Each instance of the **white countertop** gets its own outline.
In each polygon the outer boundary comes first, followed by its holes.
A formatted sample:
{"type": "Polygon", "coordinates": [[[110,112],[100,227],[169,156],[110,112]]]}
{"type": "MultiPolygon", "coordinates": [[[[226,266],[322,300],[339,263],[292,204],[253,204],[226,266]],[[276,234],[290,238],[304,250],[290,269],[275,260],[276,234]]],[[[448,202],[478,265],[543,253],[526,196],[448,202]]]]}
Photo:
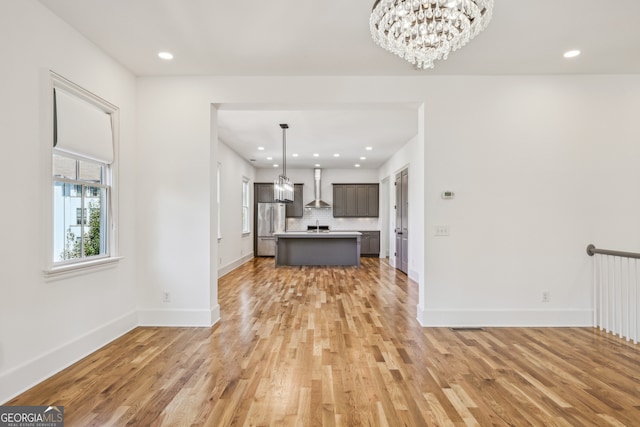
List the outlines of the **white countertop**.
{"type": "Polygon", "coordinates": [[[331,231],[327,232],[305,231],[290,231],[288,232],[278,233],[274,233],[274,236],[279,237],[294,237],[313,238],[348,237],[354,237],[361,236],[362,233],[355,231],[331,231]]]}

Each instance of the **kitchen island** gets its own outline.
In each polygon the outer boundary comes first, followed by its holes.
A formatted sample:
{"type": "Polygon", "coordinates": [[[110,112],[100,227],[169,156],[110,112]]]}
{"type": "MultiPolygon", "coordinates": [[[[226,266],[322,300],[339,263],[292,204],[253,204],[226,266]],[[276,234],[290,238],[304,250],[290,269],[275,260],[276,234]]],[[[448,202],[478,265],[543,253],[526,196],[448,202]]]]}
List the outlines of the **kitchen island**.
{"type": "Polygon", "coordinates": [[[360,266],[361,232],[333,231],[301,231],[293,232],[274,233],[276,246],[275,255],[275,263],[277,267],[287,265],[294,266],[360,266]]]}

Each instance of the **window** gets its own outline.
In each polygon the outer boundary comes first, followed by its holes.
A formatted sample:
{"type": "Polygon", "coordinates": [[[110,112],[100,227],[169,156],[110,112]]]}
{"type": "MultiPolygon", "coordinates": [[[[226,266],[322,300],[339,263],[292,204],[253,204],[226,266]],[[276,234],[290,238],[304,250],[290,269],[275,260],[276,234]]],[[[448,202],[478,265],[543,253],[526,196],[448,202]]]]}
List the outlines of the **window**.
{"type": "Polygon", "coordinates": [[[85,224],[86,226],[86,212],[83,217],[83,209],[81,208],[76,208],[76,225],[85,224]]]}
{"type": "Polygon", "coordinates": [[[111,204],[114,199],[114,181],[115,141],[118,113],[118,108],[51,72],[53,87],[53,139],[52,162],[52,227],[48,275],[61,273],[69,270],[88,267],[116,259],[115,224],[114,208],[111,204]]]}
{"type": "Polygon", "coordinates": [[[108,222],[107,207],[109,186],[105,182],[104,178],[107,165],[85,160],[81,160],[55,152],[53,158],[54,218],[54,246],[53,259],[54,263],[108,255],[108,239],[107,226],[108,222]],[[82,174],[82,170],[92,170],[91,174],[82,174]]]}
{"type": "Polygon", "coordinates": [[[242,234],[250,233],[250,212],[249,208],[250,204],[249,197],[250,199],[249,184],[249,179],[243,176],[242,189],[242,234]]]}

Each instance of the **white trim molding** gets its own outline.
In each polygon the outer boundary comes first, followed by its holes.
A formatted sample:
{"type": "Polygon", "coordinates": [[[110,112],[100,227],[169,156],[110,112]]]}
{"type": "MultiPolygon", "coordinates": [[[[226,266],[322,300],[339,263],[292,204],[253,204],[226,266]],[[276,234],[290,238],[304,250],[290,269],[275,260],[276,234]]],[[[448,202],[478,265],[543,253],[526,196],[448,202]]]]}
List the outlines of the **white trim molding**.
{"type": "Polygon", "coordinates": [[[491,310],[424,309],[418,305],[418,312],[417,321],[424,327],[592,327],[593,309],[561,309],[539,310],[519,310],[515,309],[491,310]]]}
{"type": "Polygon", "coordinates": [[[409,269],[409,273],[408,276],[409,278],[419,284],[420,276],[419,272],[415,270],[409,269]]]}
{"type": "Polygon", "coordinates": [[[251,253],[236,260],[226,265],[219,268],[218,271],[218,278],[220,278],[234,270],[249,261],[255,257],[252,251],[251,253]]]}
{"type": "Polygon", "coordinates": [[[52,281],[76,276],[115,267],[117,264],[123,257],[105,257],[103,258],[54,267],[44,271],[44,276],[46,281],[52,281]]]}
{"type": "Polygon", "coordinates": [[[142,309],[138,311],[138,322],[139,326],[152,327],[211,327],[220,320],[220,307],[218,305],[210,309],[167,309],[163,310],[159,309],[142,309]]]}

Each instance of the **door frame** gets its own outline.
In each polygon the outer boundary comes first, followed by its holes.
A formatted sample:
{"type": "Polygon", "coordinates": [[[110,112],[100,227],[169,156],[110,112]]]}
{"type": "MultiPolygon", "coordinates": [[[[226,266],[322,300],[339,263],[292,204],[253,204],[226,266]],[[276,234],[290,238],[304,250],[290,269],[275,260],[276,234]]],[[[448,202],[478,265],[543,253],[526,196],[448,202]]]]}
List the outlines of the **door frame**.
{"type": "MultiPolygon", "coordinates": [[[[398,253],[402,251],[400,247],[400,251],[397,244],[397,236],[396,232],[397,226],[398,210],[397,201],[397,194],[398,188],[396,184],[396,180],[399,176],[402,183],[402,175],[406,170],[407,176],[407,206],[408,204],[409,167],[409,165],[407,164],[393,172],[394,183],[393,190],[393,197],[395,209],[393,211],[393,232],[394,252],[393,263],[389,262],[393,267],[400,270],[409,276],[410,264],[409,262],[410,258],[410,237],[408,228],[410,223],[410,210],[407,208],[406,216],[407,224],[403,224],[407,230],[407,234],[406,261],[407,259],[406,271],[402,270],[402,259],[398,259],[398,253]]],[[[391,232],[391,227],[389,229],[391,232]]]]}
{"type": "Polygon", "coordinates": [[[390,211],[391,213],[390,204],[390,177],[388,176],[380,180],[380,228],[381,232],[380,239],[380,258],[388,258],[391,262],[390,249],[390,211]]]}

